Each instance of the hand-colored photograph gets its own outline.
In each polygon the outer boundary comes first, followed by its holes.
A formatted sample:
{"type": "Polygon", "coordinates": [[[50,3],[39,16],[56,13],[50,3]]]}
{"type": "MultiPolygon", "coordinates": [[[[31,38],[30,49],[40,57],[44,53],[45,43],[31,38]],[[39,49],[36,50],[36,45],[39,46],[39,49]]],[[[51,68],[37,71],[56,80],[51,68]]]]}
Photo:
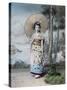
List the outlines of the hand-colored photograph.
{"type": "Polygon", "coordinates": [[[38,4],[20,3],[9,3],[9,86],[12,87],[34,87],[41,86],[54,85],[58,85],[65,84],[65,6],[55,5],[38,4]]]}

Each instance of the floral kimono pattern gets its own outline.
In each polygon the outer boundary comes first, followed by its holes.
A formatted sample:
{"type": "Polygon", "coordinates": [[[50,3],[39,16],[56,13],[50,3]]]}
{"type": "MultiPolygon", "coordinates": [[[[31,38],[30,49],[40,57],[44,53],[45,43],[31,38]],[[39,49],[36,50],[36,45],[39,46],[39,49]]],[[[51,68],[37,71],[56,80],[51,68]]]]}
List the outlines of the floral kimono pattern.
{"type": "Polygon", "coordinates": [[[36,74],[42,74],[43,72],[43,38],[41,34],[40,33],[38,34],[34,34],[32,38],[31,49],[31,73],[36,74]]]}

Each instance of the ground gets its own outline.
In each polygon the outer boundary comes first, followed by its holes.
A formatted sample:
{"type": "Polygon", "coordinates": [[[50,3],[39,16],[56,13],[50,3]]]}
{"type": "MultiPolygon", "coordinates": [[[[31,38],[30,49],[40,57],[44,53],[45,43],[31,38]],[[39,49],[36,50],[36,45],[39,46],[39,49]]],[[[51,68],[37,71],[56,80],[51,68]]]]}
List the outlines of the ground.
{"type": "MultiPolygon", "coordinates": [[[[36,79],[31,75],[30,70],[31,69],[11,69],[11,87],[26,87],[39,86],[43,86],[50,85],[48,84],[44,81],[45,77],[45,74],[43,77],[36,79]]],[[[56,70],[56,71],[61,73],[64,74],[65,74],[65,65],[63,64],[64,65],[59,64],[61,65],[57,65],[56,70]]]]}
{"type": "Polygon", "coordinates": [[[12,69],[11,78],[11,86],[14,87],[24,87],[37,86],[44,86],[49,85],[45,83],[44,80],[44,76],[40,78],[36,79],[33,77],[32,76],[30,72],[29,73],[29,69],[24,69],[26,70],[22,69],[14,69],[13,71],[12,69]]]}

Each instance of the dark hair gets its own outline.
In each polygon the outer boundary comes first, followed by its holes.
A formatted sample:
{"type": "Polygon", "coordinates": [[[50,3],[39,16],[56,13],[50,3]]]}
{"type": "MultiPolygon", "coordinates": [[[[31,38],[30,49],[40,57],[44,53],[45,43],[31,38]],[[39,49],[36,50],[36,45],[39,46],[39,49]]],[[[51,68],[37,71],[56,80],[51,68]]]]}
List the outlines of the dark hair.
{"type": "Polygon", "coordinates": [[[38,25],[40,29],[41,27],[40,21],[39,23],[38,21],[34,23],[33,28],[34,30],[35,28],[35,26],[38,25]]]}

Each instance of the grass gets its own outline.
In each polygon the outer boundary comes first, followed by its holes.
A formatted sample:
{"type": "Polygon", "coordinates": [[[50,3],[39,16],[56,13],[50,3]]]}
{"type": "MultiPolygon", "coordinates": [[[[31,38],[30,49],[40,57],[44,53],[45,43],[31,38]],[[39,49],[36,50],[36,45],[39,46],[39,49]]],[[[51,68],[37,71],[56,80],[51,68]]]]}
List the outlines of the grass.
{"type": "Polygon", "coordinates": [[[54,74],[49,74],[49,73],[45,76],[45,80],[43,80],[47,83],[55,85],[56,84],[64,84],[65,82],[65,75],[63,74],[58,73],[54,74]]]}

